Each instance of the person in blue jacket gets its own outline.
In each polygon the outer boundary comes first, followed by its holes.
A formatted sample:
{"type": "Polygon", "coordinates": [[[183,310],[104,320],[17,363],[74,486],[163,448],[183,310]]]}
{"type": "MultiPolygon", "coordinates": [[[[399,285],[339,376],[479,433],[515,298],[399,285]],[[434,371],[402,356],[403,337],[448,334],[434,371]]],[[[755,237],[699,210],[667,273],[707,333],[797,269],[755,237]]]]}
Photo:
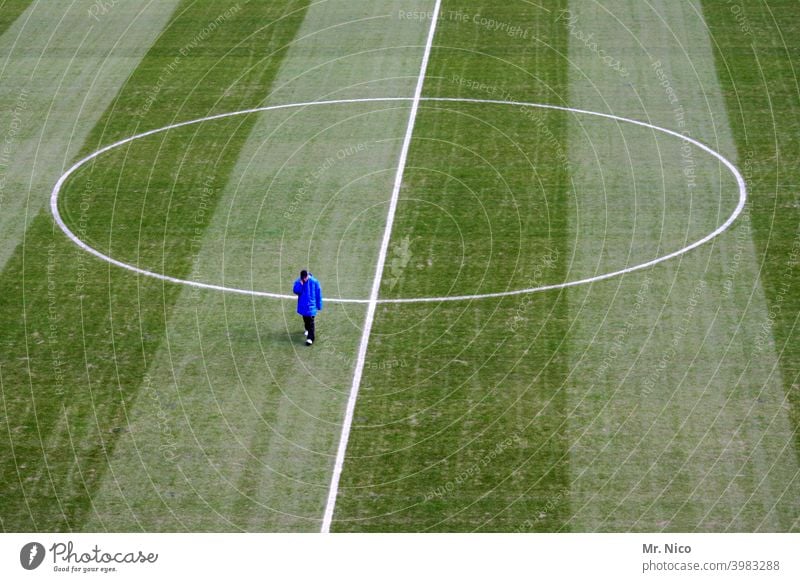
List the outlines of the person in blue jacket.
{"type": "Polygon", "coordinates": [[[298,297],[297,306],[297,311],[303,318],[305,330],[306,345],[311,346],[315,339],[315,317],[318,311],[322,310],[323,304],[322,291],[319,282],[313,275],[309,274],[306,270],[302,270],[298,279],[294,282],[293,291],[298,297]]]}

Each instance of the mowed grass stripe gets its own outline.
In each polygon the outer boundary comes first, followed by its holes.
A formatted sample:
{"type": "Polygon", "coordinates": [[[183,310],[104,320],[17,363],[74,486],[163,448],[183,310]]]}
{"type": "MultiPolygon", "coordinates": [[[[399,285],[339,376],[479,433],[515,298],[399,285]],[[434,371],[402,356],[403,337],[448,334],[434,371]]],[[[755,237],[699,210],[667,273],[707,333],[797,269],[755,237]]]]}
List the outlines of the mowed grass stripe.
{"type": "MultiPolygon", "coordinates": [[[[3,454],[1,505],[4,513],[4,527],[9,530],[79,530],[92,511],[91,498],[109,467],[108,460],[120,435],[127,430],[126,413],[138,397],[151,356],[163,340],[164,326],[180,289],[137,278],[85,256],[54,229],[50,216],[42,213],[27,230],[25,247],[13,256],[0,279],[2,313],[0,327],[5,330],[3,360],[5,418],[15,454],[3,454]]],[[[294,36],[303,18],[305,2],[250,3],[233,6],[185,1],[86,142],[88,152],[99,144],[131,133],[140,124],[161,125],[179,115],[194,118],[206,115],[216,107],[232,108],[258,103],[279,69],[283,48],[294,36]],[[170,75],[168,66],[181,56],[178,69],[170,75]],[[154,94],[162,74],[168,78],[154,94]]],[[[235,126],[223,128],[227,137],[220,148],[219,127],[195,132],[191,145],[167,137],[143,151],[131,152],[126,167],[153,161],[152,189],[136,191],[148,181],[128,181],[125,168],[96,163],[66,188],[64,204],[78,231],[88,231],[97,224],[113,227],[131,247],[139,244],[139,221],[131,217],[115,222],[106,200],[147,193],[149,199],[170,192],[160,188],[171,181],[163,175],[179,168],[188,150],[192,158],[183,165],[180,185],[189,192],[202,187],[210,175],[224,184],[253,122],[238,120],[235,126]]],[[[183,275],[191,269],[191,259],[180,246],[161,245],[163,256],[183,275]]],[[[170,210],[197,209],[176,199],[170,210]]],[[[205,204],[211,212],[215,199],[211,195],[205,204]]],[[[149,214],[140,222],[152,225],[149,214]]],[[[7,439],[2,448],[11,451],[7,439]]],[[[182,219],[191,222],[193,213],[182,219]]]]}
{"type": "Polygon", "coordinates": [[[24,13],[33,0],[3,0],[0,4],[0,35],[2,35],[14,22],[22,13],[24,13]]]}
{"type": "MultiPolygon", "coordinates": [[[[767,312],[758,280],[758,265],[747,235],[745,215],[729,232],[687,255],[644,272],[570,291],[570,318],[575,320],[570,386],[573,519],[566,526],[583,531],[752,531],[789,529],[797,514],[798,468],[773,346],[755,350],[755,331],[767,312]],[[734,263],[739,271],[734,286],[725,285],[734,263]]],[[[573,2],[564,17],[571,34],[571,98],[576,107],[605,110],[687,132],[735,160],[736,153],[717,76],[711,45],[698,3],[644,3],[623,0],[596,5],[573,2]],[[613,57],[625,71],[614,68],[604,55],[613,57]],[[590,34],[596,45],[581,42],[590,34]]],[[[584,165],[574,174],[576,190],[573,229],[577,244],[574,269],[578,274],[641,258],[639,253],[682,246],[728,216],[737,196],[735,182],[719,164],[684,148],[680,140],[667,140],[629,128],[608,127],[577,118],[570,125],[571,157],[584,165]]]]}
{"type": "MultiPolygon", "coordinates": [[[[107,477],[93,500],[99,512],[86,528],[131,529],[137,521],[148,530],[169,530],[184,526],[194,530],[319,531],[364,317],[364,306],[327,303],[317,321],[317,340],[312,348],[305,347],[296,303],[185,288],[181,292],[167,323],[165,340],[152,359],[143,389],[150,397],[140,398],[128,415],[131,432],[118,441],[111,464],[116,478],[125,485],[121,493],[107,477]]],[[[193,241],[191,279],[289,293],[300,268],[308,267],[322,281],[325,297],[367,297],[370,288],[409,110],[408,102],[298,108],[260,113],[226,183],[219,183],[219,201],[203,234],[193,241]]],[[[336,0],[311,5],[263,104],[271,105],[342,96],[413,95],[428,23],[418,22],[399,27],[390,20],[399,10],[426,9],[429,1],[385,0],[364,3],[336,0]]]]}
{"type": "MultiPolygon", "coordinates": [[[[569,518],[565,396],[565,294],[555,293],[457,304],[395,305],[378,307],[332,527],[333,531],[552,531],[569,518]]],[[[565,116],[513,107],[425,103],[419,113],[381,291],[383,297],[436,296],[519,288],[563,280],[569,253],[565,237],[569,177],[564,162],[565,116]]],[[[443,8],[424,92],[426,96],[493,98],[566,104],[566,33],[553,16],[562,3],[544,9],[525,2],[447,2],[443,8]]]]}
{"type": "MultiPolygon", "coordinates": [[[[736,6],[703,1],[703,13],[710,30],[720,79],[743,172],[748,183],[753,237],[758,253],[761,283],[767,298],[768,316],[756,329],[756,340],[763,346],[770,336],[774,338],[794,432],[794,449],[800,455],[800,330],[797,320],[800,315],[800,270],[797,265],[800,254],[800,198],[797,187],[800,176],[796,161],[800,156],[800,91],[796,74],[800,68],[792,43],[800,31],[800,18],[794,3],[786,1],[737,12],[736,6]]],[[[729,280],[732,285],[741,281],[732,265],[729,280]]]]}

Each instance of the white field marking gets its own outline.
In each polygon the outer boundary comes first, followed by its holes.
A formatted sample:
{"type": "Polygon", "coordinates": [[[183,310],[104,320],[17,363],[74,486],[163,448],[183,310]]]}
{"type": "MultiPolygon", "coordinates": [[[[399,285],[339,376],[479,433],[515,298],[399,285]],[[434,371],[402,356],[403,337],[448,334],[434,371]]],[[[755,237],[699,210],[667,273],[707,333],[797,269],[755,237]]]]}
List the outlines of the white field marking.
{"type": "Polygon", "coordinates": [[[436,0],[413,100],[405,135],[401,150],[384,231],[363,328],[347,405],[321,527],[321,533],[329,533],[337,498],[340,478],[343,467],[357,399],[366,358],[368,345],[377,305],[381,282],[403,179],[424,83],[442,0],[436,0]]]}
{"type": "MultiPolygon", "coordinates": [[[[497,298],[559,289],[592,283],[644,269],[684,254],[708,242],[729,228],[741,213],[747,200],[747,192],[744,179],[738,169],[721,154],[695,139],[675,131],[648,123],[615,115],[562,106],[501,100],[421,97],[417,100],[406,97],[384,97],[380,98],[362,98],[322,101],[261,107],[216,115],[174,124],[132,136],[107,146],[78,161],[61,176],[52,190],[50,208],[55,221],[68,238],[82,249],[102,260],[135,273],[169,282],[198,288],[253,296],[287,300],[295,300],[296,296],[191,281],[149,271],[115,259],[91,247],[75,235],[63,221],[58,210],[58,195],[66,180],[83,165],[102,154],[135,140],[177,128],[230,117],[265,111],[312,106],[378,102],[422,101],[488,104],[548,109],[599,117],[652,129],[688,142],[716,158],[726,166],[735,177],[739,188],[739,200],[735,209],[725,222],[715,230],[694,243],[668,254],[643,263],[611,272],[582,279],[555,284],[493,293],[439,297],[378,299],[376,303],[424,303],[497,298]]],[[[330,298],[326,302],[346,304],[371,304],[371,299],[330,298]]]]}

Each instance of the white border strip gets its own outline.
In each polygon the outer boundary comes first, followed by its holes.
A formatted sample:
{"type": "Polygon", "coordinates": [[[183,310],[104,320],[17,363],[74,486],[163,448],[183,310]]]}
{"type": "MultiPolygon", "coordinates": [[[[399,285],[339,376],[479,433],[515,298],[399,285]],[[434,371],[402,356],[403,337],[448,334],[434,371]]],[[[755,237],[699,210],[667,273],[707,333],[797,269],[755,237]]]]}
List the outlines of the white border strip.
{"type": "Polygon", "coordinates": [[[374,319],[382,277],[407,160],[421,97],[442,0],[436,0],[416,88],[396,174],[382,241],[379,253],[360,343],[349,397],[332,476],[320,533],[329,533],[336,502],[340,478],[343,466],[356,403],[366,358],[368,344],[374,319]]]}
{"type": "MultiPolygon", "coordinates": [[[[681,249],[643,263],[615,271],[578,280],[543,286],[494,293],[440,297],[378,299],[376,303],[426,303],[497,298],[559,289],[592,283],[644,269],[679,256],[704,244],[728,229],[743,211],[747,198],[747,192],[744,179],[736,167],[721,154],[695,139],[672,130],[641,121],[614,115],[569,107],[525,102],[481,99],[420,97],[414,101],[417,107],[420,101],[489,104],[548,109],[599,117],[640,126],[679,138],[699,148],[716,158],[726,166],[737,180],[739,191],[739,201],[734,211],[722,225],[701,239],[681,249]]],[[[408,97],[384,97],[380,98],[360,98],[310,102],[262,107],[226,113],[174,124],[132,136],[107,146],[78,161],[59,178],[51,193],[50,208],[55,221],[59,227],[72,242],[87,252],[108,263],[142,275],[169,282],[204,289],[261,297],[289,300],[296,300],[294,296],[187,280],[149,271],[115,259],[95,249],[76,236],[62,220],[58,207],[58,196],[66,180],[84,164],[111,150],[135,140],[182,127],[239,115],[275,110],[312,106],[380,102],[400,102],[413,101],[408,97]]],[[[370,299],[327,298],[326,302],[345,304],[371,304],[370,299]]]]}

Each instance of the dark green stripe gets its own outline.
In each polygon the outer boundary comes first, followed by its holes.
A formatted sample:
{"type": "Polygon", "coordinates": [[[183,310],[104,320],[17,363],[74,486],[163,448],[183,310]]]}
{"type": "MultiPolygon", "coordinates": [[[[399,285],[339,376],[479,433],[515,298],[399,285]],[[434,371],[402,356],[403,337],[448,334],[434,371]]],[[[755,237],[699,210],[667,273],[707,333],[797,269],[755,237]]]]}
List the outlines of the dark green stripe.
{"type": "MultiPolygon", "coordinates": [[[[565,439],[567,351],[563,343],[567,318],[566,294],[553,293],[472,302],[389,306],[378,308],[333,523],[336,531],[554,531],[569,518],[568,444],[565,439]]],[[[383,281],[382,296],[433,296],[500,291],[565,280],[567,258],[568,174],[563,163],[568,120],[563,115],[505,106],[425,103],[419,114],[383,281]]],[[[547,12],[524,2],[482,2],[447,2],[436,35],[426,85],[426,95],[562,103],[567,94],[566,31],[555,19],[559,6],[547,12]],[[498,31],[475,23],[475,14],[508,25],[498,31]]]]}
{"type": "MultiPolygon", "coordinates": [[[[4,405],[0,436],[0,504],[3,528],[8,531],[79,530],[90,516],[92,496],[104,476],[118,435],[126,429],[125,416],[137,399],[146,369],[161,342],[180,288],[137,277],[93,259],[65,240],[45,212],[27,230],[23,246],[9,262],[0,279],[0,327],[3,331],[2,372],[4,405]]],[[[157,127],[176,119],[193,119],[217,111],[256,106],[268,91],[281,65],[285,47],[295,36],[305,14],[306,1],[251,2],[232,5],[240,8],[222,21],[216,19],[232,7],[229,3],[185,1],[88,138],[85,152],[146,127],[157,127]],[[202,31],[216,20],[218,26],[208,35],[202,31]],[[172,72],[168,67],[189,47],[172,72]]],[[[255,121],[254,116],[135,144],[128,151],[101,159],[75,179],[65,191],[63,209],[73,228],[116,250],[136,249],[142,212],[143,255],[160,258],[179,277],[191,270],[191,257],[174,233],[191,223],[192,233],[201,238],[208,222],[194,222],[197,190],[210,182],[213,193],[205,199],[207,217],[212,216],[220,188],[224,186],[255,121]],[[168,216],[158,212],[164,193],[172,197],[168,216]],[[181,168],[179,183],[174,181],[176,169],[181,168]]],[[[165,517],[164,530],[179,528],[165,517]]]]}
{"type": "Polygon", "coordinates": [[[2,35],[31,4],[33,0],[2,0],[0,3],[0,35],[2,35]]]}
{"type": "Polygon", "coordinates": [[[760,276],[766,295],[771,321],[764,321],[757,333],[774,337],[795,437],[795,449],[800,460],[800,301],[800,169],[800,89],[797,39],[800,32],[800,15],[795,1],[787,0],[763,3],[745,3],[745,9],[734,3],[703,0],[704,15],[712,35],[717,66],[738,151],[739,166],[748,184],[752,231],[760,267],[760,276]]]}

